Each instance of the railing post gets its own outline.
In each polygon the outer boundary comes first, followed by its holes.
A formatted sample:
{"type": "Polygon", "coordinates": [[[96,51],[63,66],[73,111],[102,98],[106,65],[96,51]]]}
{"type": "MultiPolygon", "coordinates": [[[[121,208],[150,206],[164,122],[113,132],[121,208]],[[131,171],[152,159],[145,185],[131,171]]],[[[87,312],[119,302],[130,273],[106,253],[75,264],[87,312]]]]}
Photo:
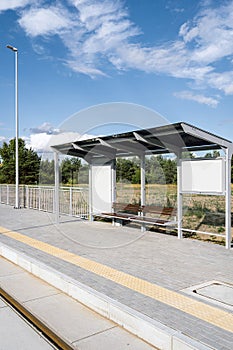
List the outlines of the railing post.
{"type": "Polygon", "coordinates": [[[72,202],[73,200],[73,196],[72,187],[70,187],[69,198],[69,216],[72,216],[73,210],[72,202]]]}
{"type": "Polygon", "coordinates": [[[38,208],[40,212],[41,209],[41,187],[39,187],[38,190],[38,208]]]}
{"type": "Polygon", "coordinates": [[[6,204],[9,205],[9,185],[7,185],[7,197],[6,204]]]}
{"type": "Polygon", "coordinates": [[[26,208],[30,209],[29,208],[29,186],[27,185],[25,186],[26,192],[26,208]]]}

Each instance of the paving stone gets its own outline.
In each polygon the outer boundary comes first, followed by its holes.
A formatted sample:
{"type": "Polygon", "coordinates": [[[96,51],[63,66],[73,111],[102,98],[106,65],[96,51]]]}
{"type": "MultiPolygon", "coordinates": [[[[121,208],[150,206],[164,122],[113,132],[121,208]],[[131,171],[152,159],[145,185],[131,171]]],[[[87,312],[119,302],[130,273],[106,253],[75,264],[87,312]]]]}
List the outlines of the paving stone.
{"type": "MultiPolygon", "coordinates": [[[[24,306],[36,317],[62,338],[69,342],[70,345],[75,344],[75,348],[80,349],[92,349],[96,348],[109,349],[110,345],[112,350],[126,349],[143,350],[155,349],[154,347],[146,343],[109,320],[92,311],[88,308],[63,293],[51,294],[51,290],[56,291],[56,289],[33,275],[23,272],[22,268],[18,268],[21,273],[11,275],[13,264],[1,257],[0,258],[0,265],[4,263],[5,273],[9,272],[9,276],[3,277],[0,281],[10,279],[10,283],[4,285],[4,291],[7,286],[7,292],[16,299],[20,301],[24,300],[24,306]],[[21,284],[25,291],[17,286],[19,275],[21,284]],[[35,286],[37,290],[37,297],[31,301],[32,292],[35,297],[35,286]],[[47,291],[46,296],[43,294],[47,291]],[[11,280],[15,280],[13,284],[11,280]]],[[[54,348],[42,339],[40,332],[37,334],[31,326],[24,322],[23,318],[17,314],[0,298],[0,350],[21,349],[35,349],[42,350],[54,348]]]]}
{"type": "MultiPolygon", "coordinates": [[[[42,212],[32,211],[23,210],[20,214],[14,212],[15,216],[19,216],[14,224],[11,220],[10,209],[0,205],[0,218],[2,226],[13,228],[22,227],[22,233],[87,258],[158,285],[183,293],[183,289],[213,280],[219,280],[233,285],[233,250],[226,250],[224,246],[188,239],[179,240],[175,237],[154,232],[146,232],[141,239],[135,240],[141,235],[137,230],[126,227],[117,228],[105,223],[71,222],[62,223],[58,231],[51,223],[52,216],[42,212]],[[99,244],[98,248],[92,248],[93,244],[99,244]],[[122,245],[129,241],[130,237],[131,243],[127,245],[122,245]],[[121,246],[113,248],[117,242],[121,246]],[[109,249],[102,249],[108,244],[109,249]],[[72,240],[66,237],[62,232],[69,236],[72,240]],[[72,239],[77,240],[75,244],[72,239]]],[[[39,260],[98,291],[133,308],[146,315],[186,334],[198,340],[204,339],[205,343],[218,350],[223,346],[228,347],[228,350],[232,350],[233,346],[230,333],[218,328],[192,316],[170,307],[99,276],[20,243],[0,235],[1,241],[39,260]]]]}
{"type": "MultiPolygon", "coordinates": [[[[32,281],[30,273],[24,272],[20,272],[22,273],[1,277],[0,278],[0,285],[6,292],[11,291],[13,297],[17,296],[18,302],[24,302],[30,300],[36,299],[50,295],[56,294],[60,293],[60,291],[40,280],[35,277],[32,281]]],[[[2,259],[1,262],[2,264],[2,259]]]]}

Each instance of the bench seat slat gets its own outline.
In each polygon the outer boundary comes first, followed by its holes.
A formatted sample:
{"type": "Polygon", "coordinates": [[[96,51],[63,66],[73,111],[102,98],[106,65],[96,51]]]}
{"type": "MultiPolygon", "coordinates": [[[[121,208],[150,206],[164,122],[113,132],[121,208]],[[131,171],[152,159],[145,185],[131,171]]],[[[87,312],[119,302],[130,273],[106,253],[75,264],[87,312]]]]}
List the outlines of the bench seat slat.
{"type": "Polygon", "coordinates": [[[138,204],[120,203],[115,203],[112,204],[113,212],[107,213],[96,214],[96,216],[102,216],[100,217],[110,218],[129,221],[137,223],[146,224],[156,225],[161,226],[173,226],[177,222],[169,220],[171,217],[176,215],[176,209],[172,207],[165,207],[161,206],[151,205],[142,206],[138,204]],[[156,217],[151,216],[147,216],[147,214],[156,215],[156,217]]]}
{"type": "Polygon", "coordinates": [[[112,218],[125,219],[130,219],[132,216],[132,214],[122,213],[123,214],[119,213],[102,213],[100,214],[99,215],[99,216],[112,218]]]}

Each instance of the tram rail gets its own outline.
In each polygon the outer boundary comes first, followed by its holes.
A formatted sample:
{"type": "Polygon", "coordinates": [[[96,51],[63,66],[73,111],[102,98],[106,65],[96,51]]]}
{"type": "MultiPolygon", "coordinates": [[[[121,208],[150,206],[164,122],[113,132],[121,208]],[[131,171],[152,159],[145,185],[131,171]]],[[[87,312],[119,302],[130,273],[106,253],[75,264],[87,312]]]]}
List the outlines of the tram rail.
{"type": "Polygon", "coordinates": [[[53,346],[56,348],[54,349],[63,350],[73,350],[74,348],[58,335],[52,330],[43,322],[37,317],[32,313],[23,305],[7,292],[2,288],[0,286],[0,298],[7,304],[17,313],[24,319],[39,333],[53,346]]]}

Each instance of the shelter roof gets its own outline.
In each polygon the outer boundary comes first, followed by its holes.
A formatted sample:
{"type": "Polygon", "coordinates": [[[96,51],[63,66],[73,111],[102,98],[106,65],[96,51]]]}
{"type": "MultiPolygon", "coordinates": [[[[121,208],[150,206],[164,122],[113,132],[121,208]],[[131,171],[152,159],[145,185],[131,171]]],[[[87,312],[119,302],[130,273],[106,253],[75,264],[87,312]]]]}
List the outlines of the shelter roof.
{"type": "Polygon", "coordinates": [[[104,136],[99,136],[83,140],[74,140],[71,142],[51,146],[56,150],[61,153],[90,160],[94,158],[101,158],[112,159],[116,157],[125,157],[146,154],[150,155],[152,154],[175,153],[182,151],[188,151],[193,152],[197,151],[210,150],[225,148],[229,148],[232,150],[233,146],[232,142],[189,124],[182,122],[146,129],[142,129],[123,133],[104,136]]]}

